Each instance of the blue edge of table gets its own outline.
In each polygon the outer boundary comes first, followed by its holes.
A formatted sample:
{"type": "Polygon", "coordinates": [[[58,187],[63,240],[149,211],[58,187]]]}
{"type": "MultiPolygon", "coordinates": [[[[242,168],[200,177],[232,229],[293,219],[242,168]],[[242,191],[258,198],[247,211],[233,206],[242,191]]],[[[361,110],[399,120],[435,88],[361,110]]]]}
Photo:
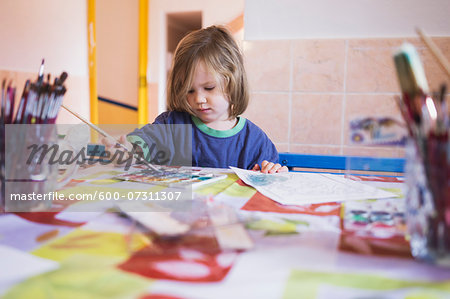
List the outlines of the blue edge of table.
{"type": "Polygon", "coordinates": [[[321,169],[340,170],[384,172],[403,173],[405,165],[405,158],[390,158],[350,156],[314,155],[282,152],[284,153],[279,153],[279,164],[289,167],[289,170],[294,170],[294,168],[310,168],[321,169]]]}

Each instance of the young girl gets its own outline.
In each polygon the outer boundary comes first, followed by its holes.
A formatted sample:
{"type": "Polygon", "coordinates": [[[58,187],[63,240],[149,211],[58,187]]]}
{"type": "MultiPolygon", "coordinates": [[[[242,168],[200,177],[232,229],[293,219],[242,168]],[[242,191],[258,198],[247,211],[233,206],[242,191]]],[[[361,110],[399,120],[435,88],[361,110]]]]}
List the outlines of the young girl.
{"type": "MultiPolygon", "coordinates": [[[[242,55],[235,41],[226,28],[218,26],[213,26],[192,32],[181,40],[175,52],[172,69],[168,79],[167,92],[167,99],[168,111],[163,113],[156,118],[153,124],[173,125],[178,124],[192,124],[192,166],[227,168],[233,166],[246,169],[259,170],[265,173],[286,172],[287,168],[278,164],[278,153],[273,143],[261,129],[247,119],[239,116],[246,110],[249,99],[248,85],[244,68],[242,55]]],[[[127,136],[128,142],[141,145],[146,158],[152,144],[177,144],[182,147],[186,140],[181,140],[185,134],[177,134],[176,141],[168,141],[166,136],[161,137],[161,133],[155,133],[154,126],[148,124],[141,129],[137,129],[127,136]],[[158,141],[154,139],[165,139],[158,141]]],[[[169,151],[174,149],[169,145],[169,151]]]]}

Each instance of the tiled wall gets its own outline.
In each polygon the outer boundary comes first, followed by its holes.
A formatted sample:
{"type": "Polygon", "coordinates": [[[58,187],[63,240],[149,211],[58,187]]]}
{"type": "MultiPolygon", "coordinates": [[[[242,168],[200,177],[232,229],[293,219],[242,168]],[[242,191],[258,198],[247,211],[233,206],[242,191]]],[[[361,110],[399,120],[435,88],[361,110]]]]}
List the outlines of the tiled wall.
{"type": "MultiPolygon", "coordinates": [[[[281,152],[285,151],[318,154],[337,154],[391,156],[403,156],[403,150],[384,147],[356,146],[350,142],[348,126],[350,120],[360,117],[373,116],[389,116],[401,120],[400,113],[397,109],[394,97],[400,94],[391,53],[406,40],[416,46],[424,64],[430,87],[435,90],[444,80],[450,88],[448,79],[424,44],[415,38],[391,39],[349,39],[244,41],[244,52],[248,77],[251,89],[251,102],[244,116],[256,123],[266,132],[281,152]]],[[[432,38],[450,61],[450,37],[432,38]]]]}

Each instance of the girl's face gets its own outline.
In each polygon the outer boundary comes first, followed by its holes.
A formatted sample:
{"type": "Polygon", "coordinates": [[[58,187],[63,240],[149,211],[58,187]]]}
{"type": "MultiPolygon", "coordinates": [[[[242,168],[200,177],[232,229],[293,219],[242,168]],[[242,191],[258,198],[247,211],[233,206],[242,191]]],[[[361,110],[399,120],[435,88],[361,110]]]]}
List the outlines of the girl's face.
{"type": "Polygon", "coordinates": [[[231,120],[229,118],[229,101],[226,95],[222,91],[223,82],[218,82],[216,78],[207,68],[204,62],[200,61],[197,65],[194,72],[192,85],[188,91],[187,100],[195,115],[204,123],[209,127],[218,130],[224,130],[231,129],[235,124],[235,119],[231,120]]]}

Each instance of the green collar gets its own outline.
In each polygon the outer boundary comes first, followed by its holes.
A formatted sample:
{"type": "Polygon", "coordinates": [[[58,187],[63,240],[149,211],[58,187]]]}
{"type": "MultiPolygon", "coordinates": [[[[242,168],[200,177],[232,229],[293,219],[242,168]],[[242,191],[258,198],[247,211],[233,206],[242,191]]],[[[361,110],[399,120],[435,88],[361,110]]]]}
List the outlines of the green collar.
{"type": "Polygon", "coordinates": [[[217,130],[210,128],[199,119],[198,117],[191,115],[191,118],[196,127],[201,131],[206,134],[214,137],[223,138],[234,136],[242,130],[247,120],[243,117],[238,117],[238,123],[232,128],[231,129],[222,131],[223,130],[217,130]]]}

